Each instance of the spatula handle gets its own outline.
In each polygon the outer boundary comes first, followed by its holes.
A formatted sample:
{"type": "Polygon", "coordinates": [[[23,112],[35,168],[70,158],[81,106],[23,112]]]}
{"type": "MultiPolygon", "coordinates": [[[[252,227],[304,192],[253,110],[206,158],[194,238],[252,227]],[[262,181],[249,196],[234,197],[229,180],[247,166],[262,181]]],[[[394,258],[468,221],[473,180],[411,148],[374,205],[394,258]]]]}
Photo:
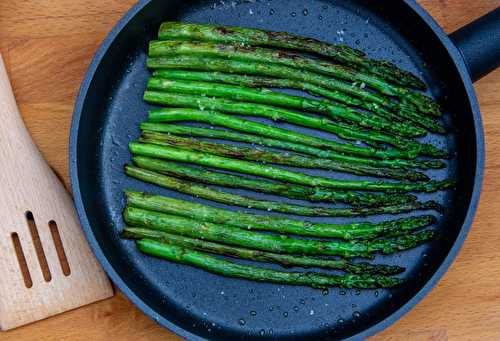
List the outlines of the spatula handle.
{"type": "MultiPolygon", "coordinates": [[[[17,106],[14,97],[12,89],[6,69],[4,61],[1,52],[0,54],[0,102],[1,106],[2,114],[7,114],[11,115],[14,113],[18,112],[17,106]]],[[[2,115],[2,121],[4,118],[2,115]]]]}
{"type": "Polygon", "coordinates": [[[2,166],[3,172],[9,164],[15,163],[17,159],[22,161],[19,153],[27,152],[30,154],[38,154],[36,146],[33,143],[20,114],[9,79],[2,55],[0,53],[0,161],[4,165],[2,166]]]}

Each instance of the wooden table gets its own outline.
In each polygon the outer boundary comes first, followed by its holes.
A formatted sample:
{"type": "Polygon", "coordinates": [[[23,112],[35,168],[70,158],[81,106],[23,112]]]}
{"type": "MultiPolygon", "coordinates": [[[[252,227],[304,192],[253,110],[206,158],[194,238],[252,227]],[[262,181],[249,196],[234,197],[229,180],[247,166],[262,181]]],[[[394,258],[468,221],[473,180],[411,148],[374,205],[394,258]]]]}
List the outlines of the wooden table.
{"type": "MultiPolygon", "coordinates": [[[[19,105],[25,121],[35,141],[50,164],[69,185],[67,156],[68,138],[74,99],[89,62],[101,41],[122,15],[136,0],[24,0],[20,1],[0,0],[0,49],[5,58],[19,105]]],[[[448,339],[481,340],[500,340],[500,231],[496,217],[500,212],[500,159],[500,111],[500,72],[496,71],[476,84],[486,132],[487,152],[486,174],[480,207],[471,233],[453,266],[433,291],[405,317],[372,340],[443,340],[448,339]]],[[[0,341],[15,340],[174,340],[180,339],[152,322],[129,302],[120,292],[114,298],[69,312],[7,333],[0,333],[0,341]]],[[[500,5],[500,0],[421,0],[420,2],[449,33],[500,5]]]]}

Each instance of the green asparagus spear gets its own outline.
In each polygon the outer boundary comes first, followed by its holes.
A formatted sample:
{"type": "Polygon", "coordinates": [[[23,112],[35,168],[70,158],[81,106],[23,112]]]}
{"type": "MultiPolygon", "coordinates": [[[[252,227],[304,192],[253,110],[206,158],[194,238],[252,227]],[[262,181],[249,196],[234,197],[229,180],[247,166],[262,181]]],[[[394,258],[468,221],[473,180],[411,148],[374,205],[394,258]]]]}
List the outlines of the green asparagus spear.
{"type": "MultiPolygon", "coordinates": [[[[294,109],[310,111],[317,113],[327,114],[333,121],[341,121],[351,123],[359,126],[365,128],[382,131],[397,135],[413,137],[425,134],[425,130],[408,125],[396,122],[392,122],[380,117],[362,115],[357,111],[339,103],[334,105],[331,101],[310,99],[305,97],[289,95],[263,88],[255,89],[241,86],[216,83],[176,80],[172,80],[152,77],[149,81],[147,86],[149,90],[163,91],[201,95],[213,96],[228,99],[245,101],[287,107],[294,109]]],[[[382,140],[373,140],[376,142],[381,142],[390,143],[397,146],[402,145],[398,138],[389,136],[382,140]]],[[[357,128],[346,125],[350,129],[358,130],[357,128]]]]}
{"type": "MultiPolygon", "coordinates": [[[[256,88],[264,87],[283,88],[288,88],[302,90],[316,96],[322,96],[332,100],[344,103],[353,106],[358,106],[374,112],[367,114],[381,116],[393,121],[401,122],[405,119],[409,119],[412,124],[417,124],[433,132],[442,134],[446,132],[445,128],[439,123],[435,121],[430,117],[416,114],[412,111],[407,109],[399,111],[400,115],[394,113],[383,107],[370,102],[366,102],[349,96],[337,91],[331,90],[306,82],[290,79],[274,78],[217,72],[206,72],[179,70],[156,70],[152,76],[160,78],[196,81],[218,82],[256,88]]],[[[421,130],[421,134],[424,134],[425,130],[421,130]]],[[[175,65],[178,68],[183,66],[175,65]]]]}
{"type": "Polygon", "coordinates": [[[284,267],[289,267],[298,266],[307,268],[312,267],[340,270],[350,273],[367,275],[372,274],[391,275],[398,274],[406,270],[401,267],[393,265],[373,264],[362,262],[354,263],[344,259],[332,259],[304,256],[298,256],[274,253],[238,247],[196,239],[168,233],[162,231],[133,227],[127,227],[122,231],[121,238],[132,239],[150,239],[165,243],[177,245],[183,247],[217,254],[237,258],[265,262],[277,263],[284,267]]]}
{"type": "Polygon", "coordinates": [[[296,172],[273,166],[240,160],[231,159],[214,155],[185,150],[176,149],[171,147],[131,142],[129,145],[130,149],[133,154],[158,158],[174,161],[190,163],[264,177],[276,180],[294,183],[316,187],[324,187],[345,190],[380,191],[392,193],[417,192],[433,192],[449,188],[454,186],[454,181],[450,180],[413,183],[398,182],[400,183],[373,181],[338,180],[296,172]]]}
{"type": "Polygon", "coordinates": [[[227,226],[221,226],[207,222],[200,222],[182,217],[130,207],[124,209],[124,219],[127,224],[149,228],[199,239],[276,253],[307,255],[320,255],[341,256],[347,258],[357,257],[372,258],[374,253],[391,254],[413,248],[431,239],[436,235],[432,229],[391,239],[381,239],[360,242],[324,241],[309,239],[300,239],[279,235],[266,234],[227,226]]]}
{"type": "Polygon", "coordinates": [[[431,210],[429,209],[441,210],[440,205],[431,201],[423,203],[419,202],[413,202],[404,204],[388,206],[372,207],[336,208],[303,206],[290,204],[274,201],[261,200],[250,197],[224,192],[194,183],[181,180],[176,178],[133,166],[127,165],[125,169],[126,174],[137,179],[183,193],[225,204],[271,211],[307,216],[354,217],[381,214],[397,214],[417,210],[431,210]]]}
{"type": "MultiPolygon", "coordinates": [[[[272,77],[252,76],[241,74],[214,72],[207,72],[183,70],[178,70],[182,66],[176,66],[175,69],[168,69],[169,66],[174,67],[170,61],[157,70],[153,73],[153,77],[159,78],[194,81],[217,82],[256,88],[263,87],[288,88],[297,89],[309,92],[311,94],[325,97],[335,101],[344,103],[353,106],[362,106],[366,102],[348,95],[339,91],[327,89],[317,85],[293,79],[277,78],[272,77]]],[[[173,58],[174,59],[190,59],[194,57],[182,56],[173,58]]],[[[215,59],[216,65],[219,60],[223,64],[228,61],[215,59]]],[[[227,72],[231,72],[231,70],[224,70],[227,72]]]]}
{"type": "MultiPolygon", "coordinates": [[[[445,164],[436,160],[426,161],[388,160],[381,160],[355,157],[334,152],[334,151],[312,147],[305,144],[294,143],[226,130],[212,129],[189,126],[146,122],[141,124],[141,129],[147,131],[161,132],[170,134],[203,137],[233,141],[250,143],[253,145],[265,146],[293,151],[299,153],[308,154],[320,158],[329,159],[354,165],[360,164],[380,168],[404,169],[415,168],[427,169],[431,167],[434,168],[443,168],[445,164]]],[[[186,109],[186,112],[182,109],[167,109],[163,112],[169,121],[189,119],[191,117],[198,121],[204,122],[210,120],[210,122],[216,122],[225,116],[220,117],[218,113],[215,119],[209,112],[201,111],[199,115],[195,110],[186,109]],[[180,111],[180,115],[176,114],[180,111]]],[[[229,116],[230,122],[225,123],[226,126],[236,122],[240,130],[246,126],[248,121],[243,120],[229,116]]],[[[267,130],[268,126],[258,123],[254,126],[267,130]]],[[[248,124],[254,127],[253,121],[248,124]]],[[[278,133],[281,133],[283,129],[278,129],[278,133]]]]}
{"type": "Polygon", "coordinates": [[[147,63],[149,68],[158,70],[155,73],[163,70],[174,69],[214,71],[226,72],[238,74],[260,75],[273,77],[277,77],[279,82],[293,81],[300,84],[302,90],[314,92],[312,93],[326,97],[333,96],[332,99],[351,105],[359,106],[382,115],[391,119],[408,119],[413,122],[428,128],[436,127],[438,124],[428,116],[420,113],[410,105],[404,105],[405,110],[400,110],[401,103],[389,101],[378,101],[372,102],[370,98],[366,100],[362,100],[351,95],[348,93],[359,90],[351,88],[353,84],[349,85],[326,76],[277,64],[273,64],[223,59],[219,58],[191,56],[187,55],[177,55],[170,57],[148,58],[147,63]]]}
{"type": "Polygon", "coordinates": [[[329,275],[318,273],[306,272],[288,272],[273,270],[246,265],[242,265],[214,257],[206,253],[201,252],[171,244],[162,243],[148,239],[144,239],[136,242],[137,246],[143,253],[168,260],[178,263],[194,266],[210,272],[228,277],[239,278],[261,282],[266,282],[295,285],[309,286],[315,288],[324,289],[330,287],[355,288],[384,288],[393,287],[402,283],[400,279],[377,275],[329,275]]]}
{"type": "MultiPolygon", "coordinates": [[[[365,109],[374,111],[371,113],[367,113],[356,111],[357,114],[363,117],[377,116],[388,119],[395,120],[407,129],[415,132],[415,136],[425,134],[425,130],[403,123],[403,118],[383,107],[370,102],[366,102],[349,96],[339,92],[330,90],[324,88],[310,83],[287,79],[232,74],[228,73],[214,72],[201,72],[181,70],[159,70],[154,72],[153,77],[160,78],[178,80],[213,82],[223,83],[255,88],[267,87],[280,88],[289,88],[302,90],[317,96],[322,96],[334,101],[334,104],[340,102],[353,106],[359,106],[365,109]]],[[[445,133],[445,128],[428,116],[416,115],[407,109],[401,113],[406,117],[410,119],[412,124],[416,123],[421,126],[427,127],[430,131],[438,133],[445,133]]]]}
{"type": "Polygon", "coordinates": [[[396,143],[402,148],[412,148],[407,150],[399,150],[395,149],[381,150],[330,141],[328,147],[341,152],[369,157],[373,156],[381,158],[416,158],[419,154],[437,157],[446,157],[448,153],[429,144],[420,144],[413,141],[386,135],[373,131],[358,131],[324,118],[315,117],[294,111],[262,104],[235,101],[219,98],[210,98],[199,96],[189,96],[161,91],[145,91],[144,98],[147,102],[170,106],[184,106],[199,109],[219,110],[232,114],[238,114],[263,117],[277,121],[282,121],[333,133],[344,139],[362,141],[396,143]]]}
{"type": "Polygon", "coordinates": [[[400,279],[378,275],[328,275],[320,273],[308,272],[289,272],[273,270],[246,265],[242,265],[214,257],[202,252],[182,247],[172,244],[168,244],[149,239],[144,239],[136,242],[137,246],[143,253],[168,260],[178,263],[194,266],[219,275],[256,281],[274,283],[293,285],[307,286],[320,289],[325,289],[331,287],[366,289],[381,288],[387,288],[396,286],[402,283],[400,279]]]}
{"type": "Polygon", "coordinates": [[[314,223],[271,216],[263,216],[237,211],[231,211],[168,197],[137,192],[127,191],[126,195],[128,206],[169,214],[173,214],[196,220],[237,227],[252,230],[260,230],[271,231],[284,234],[293,234],[305,236],[329,238],[338,238],[347,240],[358,239],[372,239],[379,236],[387,235],[394,236],[408,233],[410,231],[433,224],[436,219],[432,216],[428,215],[382,222],[377,224],[367,222],[346,224],[328,224],[314,223]]]}
{"type": "Polygon", "coordinates": [[[307,82],[336,92],[337,100],[346,103],[353,103],[352,101],[361,101],[367,103],[372,103],[382,106],[394,109],[397,107],[395,103],[375,93],[373,94],[358,87],[327,76],[300,69],[272,63],[261,63],[253,61],[235,60],[231,60],[206,56],[194,56],[179,54],[174,54],[167,57],[150,57],[147,61],[147,66],[152,69],[158,70],[176,68],[210,70],[223,71],[237,73],[264,75],[299,81],[307,82]]]}
{"type": "Polygon", "coordinates": [[[430,116],[424,116],[417,113],[411,105],[405,104],[404,102],[399,105],[399,108],[396,115],[392,112],[388,112],[388,109],[382,108],[378,109],[378,108],[371,109],[375,112],[385,117],[395,119],[399,117],[425,128],[431,132],[441,134],[445,134],[447,131],[444,125],[440,123],[430,116]]]}
{"type": "MultiPolygon", "coordinates": [[[[370,75],[343,66],[322,61],[283,51],[279,51],[257,47],[214,44],[210,43],[171,41],[151,41],[149,49],[149,57],[162,57],[176,55],[187,55],[207,57],[218,57],[237,60],[279,64],[310,71],[353,82],[363,83],[385,95],[398,97],[402,100],[407,100],[421,112],[427,114],[438,116],[442,114],[438,105],[430,98],[418,92],[395,86],[370,75]]],[[[384,104],[391,99],[379,94],[375,94],[360,88],[356,90],[343,89],[350,94],[368,100],[375,101],[380,104],[384,104]]]]}
{"type": "Polygon", "coordinates": [[[310,187],[273,181],[262,178],[258,179],[250,178],[232,174],[215,172],[215,171],[203,169],[157,159],[140,156],[134,156],[133,161],[136,165],[142,168],[193,181],[233,188],[240,188],[265,193],[283,196],[293,199],[300,199],[315,202],[323,201],[336,203],[340,202],[358,206],[365,206],[402,205],[412,203],[416,201],[416,197],[411,195],[401,195],[397,194],[385,195],[379,195],[363,192],[339,191],[334,191],[330,189],[310,187]]]}
{"type": "Polygon", "coordinates": [[[206,24],[190,24],[174,22],[166,22],[161,25],[159,32],[159,40],[192,40],[222,43],[243,44],[257,46],[268,46],[303,51],[331,58],[336,61],[371,74],[400,85],[425,89],[426,85],[418,78],[410,73],[402,70],[387,61],[376,61],[364,57],[364,53],[346,46],[329,44],[315,39],[302,37],[284,32],[274,32],[248,28],[222,26],[206,24]]]}
{"type": "Polygon", "coordinates": [[[229,128],[235,130],[269,137],[277,140],[261,139],[252,136],[243,138],[241,133],[237,134],[226,132],[221,138],[236,141],[255,143],[285,149],[340,161],[365,164],[370,166],[400,169],[418,168],[423,169],[435,169],[444,168],[445,164],[439,160],[397,160],[385,159],[385,151],[379,152],[374,149],[372,155],[363,148],[359,151],[360,147],[342,144],[330,140],[264,124],[224,114],[214,111],[199,110],[183,108],[168,108],[151,111],[149,116],[150,123],[144,123],[140,126],[149,130],[169,132],[167,125],[154,124],[154,122],[196,121],[229,128]],[[356,154],[383,159],[381,160],[345,155],[346,154],[356,154]]]}
{"type": "Polygon", "coordinates": [[[221,156],[251,161],[259,161],[265,163],[272,163],[297,167],[332,170],[359,175],[382,177],[397,179],[418,181],[430,179],[424,174],[419,172],[398,170],[385,168],[377,168],[369,166],[303,156],[298,154],[282,153],[267,150],[209,142],[166,134],[147,131],[143,131],[140,141],[146,143],[171,146],[176,148],[208,153],[221,156]]]}
{"type": "MultiPolygon", "coordinates": [[[[213,111],[202,113],[209,109],[215,109],[234,114],[250,115],[263,117],[277,121],[283,121],[321,130],[333,132],[346,139],[352,137],[344,135],[339,127],[332,125],[328,119],[308,116],[300,113],[258,104],[239,102],[213,98],[208,98],[161,92],[146,91],[145,96],[146,101],[157,104],[186,106],[202,110],[190,110],[182,108],[156,109],[150,112],[149,119],[154,122],[166,122],[174,120],[178,121],[181,117],[188,121],[190,116],[193,120],[202,120],[210,123],[223,125],[220,115],[213,111]]],[[[302,142],[312,146],[327,148],[340,153],[385,159],[415,159],[419,153],[414,150],[399,150],[395,149],[383,150],[334,141],[303,134],[271,126],[237,118],[231,119],[231,115],[223,115],[230,120],[225,126],[231,125],[235,129],[245,131],[244,128],[253,129],[247,131],[266,136],[276,137],[293,142],[302,142]],[[285,136],[290,132],[290,137],[285,136]]]]}

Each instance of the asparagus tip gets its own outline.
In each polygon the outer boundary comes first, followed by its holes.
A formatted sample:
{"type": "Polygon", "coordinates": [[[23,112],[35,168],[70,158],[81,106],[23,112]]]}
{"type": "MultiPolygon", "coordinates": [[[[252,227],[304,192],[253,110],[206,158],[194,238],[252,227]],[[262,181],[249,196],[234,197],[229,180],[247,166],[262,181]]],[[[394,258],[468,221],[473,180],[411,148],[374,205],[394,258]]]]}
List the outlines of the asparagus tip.
{"type": "Polygon", "coordinates": [[[418,167],[429,169],[441,169],[446,167],[446,163],[440,160],[424,160],[418,162],[418,167]]]}
{"type": "Polygon", "coordinates": [[[395,275],[403,272],[407,269],[401,266],[393,265],[377,264],[373,264],[366,262],[356,263],[346,265],[346,270],[352,273],[357,274],[372,274],[391,275],[395,275]]]}
{"type": "Polygon", "coordinates": [[[426,220],[427,225],[431,225],[436,223],[437,222],[437,218],[435,216],[431,215],[425,215],[424,218],[425,222],[426,220]]]}
{"type": "MultiPolygon", "coordinates": [[[[422,208],[425,209],[434,210],[441,214],[445,211],[444,210],[443,206],[435,201],[430,200],[432,201],[423,202],[422,208]]],[[[434,223],[438,220],[434,217],[435,220],[434,223]]]]}

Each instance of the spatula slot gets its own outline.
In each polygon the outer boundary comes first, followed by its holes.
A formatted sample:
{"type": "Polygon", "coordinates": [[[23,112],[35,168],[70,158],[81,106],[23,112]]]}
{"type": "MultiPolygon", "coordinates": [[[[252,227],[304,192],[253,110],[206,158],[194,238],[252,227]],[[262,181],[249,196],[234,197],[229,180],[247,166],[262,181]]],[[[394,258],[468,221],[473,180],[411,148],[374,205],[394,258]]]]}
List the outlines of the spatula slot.
{"type": "Polygon", "coordinates": [[[28,211],[25,214],[28,225],[32,239],[36,252],[38,260],[43,277],[46,282],[51,282],[52,276],[50,270],[42,244],[39,235],[36,223],[33,216],[32,212],[28,211]]]}
{"type": "Polygon", "coordinates": [[[68,277],[71,273],[70,265],[69,265],[62,241],[59,233],[57,223],[53,220],[49,222],[49,226],[57,253],[63,274],[68,277]]]}
{"type": "Polygon", "coordinates": [[[20,269],[26,288],[30,288],[33,286],[33,282],[30,273],[27,263],[18,234],[16,233],[12,233],[11,236],[20,269]]]}

